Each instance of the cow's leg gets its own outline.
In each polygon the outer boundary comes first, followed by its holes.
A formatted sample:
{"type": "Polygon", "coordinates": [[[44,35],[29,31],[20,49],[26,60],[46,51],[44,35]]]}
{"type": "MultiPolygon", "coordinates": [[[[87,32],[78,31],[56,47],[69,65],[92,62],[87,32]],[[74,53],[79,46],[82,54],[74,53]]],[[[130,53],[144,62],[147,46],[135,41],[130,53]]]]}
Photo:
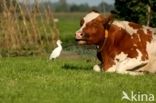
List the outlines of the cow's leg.
{"type": "Polygon", "coordinates": [[[102,58],[101,52],[97,52],[97,57],[98,59],[101,63],[101,64],[97,64],[93,66],[93,70],[96,72],[101,72],[102,70],[102,58]]]}
{"type": "Polygon", "coordinates": [[[101,60],[101,64],[97,64],[93,66],[93,70],[96,72],[101,72],[102,70],[102,57],[101,52],[97,52],[97,57],[100,62],[101,60]]]}
{"type": "Polygon", "coordinates": [[[102,69],[100,65],[99,64],[95,64],[97,65],[94,65],[93,70],[96,72],[101,72],[102,69]]]}
{"type": "Polygon", "coordinates": [[[104,72],[111,72],[109,73],[114,72],[116,72],[120,74],[124,74],[135,75],[143,75],[143,72],[129,71],[128,71],[123,68],[119,70],[117,70],[117,66],[115,65],[114,65],[111,67],[106,71],[104,72]]]}
{"type": "MultiPolygon", "coordinates": [[[[103,69],[101,64],[96,64],[95,66],[94,64],[93,70],[96,72],[101,72],[103,69]]],[[[113,66],[106,71],[104,72],[115,72],[116,71],[116,67],[114,66],[113,66]]]]}
{"type": "Polygon", "coordinates": [[[115,72],[116,70],[116,65],[113,65],[113,66],[106,70],[105,72],[115,72]]]}

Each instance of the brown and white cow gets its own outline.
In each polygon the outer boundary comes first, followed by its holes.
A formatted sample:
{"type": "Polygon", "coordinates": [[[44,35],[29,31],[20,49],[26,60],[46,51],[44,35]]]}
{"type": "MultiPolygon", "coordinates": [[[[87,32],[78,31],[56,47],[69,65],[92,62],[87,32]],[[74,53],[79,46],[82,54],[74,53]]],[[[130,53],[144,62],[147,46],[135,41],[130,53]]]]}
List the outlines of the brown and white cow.
{"type": "Polygon", "coordinates": [[[81,27],[77,32],[76,30],[76,39],[79,44],[96,45],[98,50],[97,51],[97,56],[100,61],[101,61],[101,65],[95,65],[93,69],[96,71],[100,71],[102,70],[106,72],[115,72],[125,74],[140,74],[144,71],[151,72],[156,72],[156,41],[154,41],[153,36],[154,36],[154,32],[152,28],[137,24],[132,22],[124,21],[120,21],[112,20],[111,16],[105,17],[105,16],[93,11],[88,14],[82,19],[80,23],[81,27]]]}

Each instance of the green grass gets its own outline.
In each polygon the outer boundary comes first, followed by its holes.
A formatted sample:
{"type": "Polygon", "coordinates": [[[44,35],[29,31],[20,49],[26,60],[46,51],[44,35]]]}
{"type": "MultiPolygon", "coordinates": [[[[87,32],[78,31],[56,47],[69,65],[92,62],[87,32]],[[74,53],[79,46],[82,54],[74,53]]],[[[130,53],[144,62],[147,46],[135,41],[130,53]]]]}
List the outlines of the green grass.
{"type": "Polygon", "coordinates": [[[56,18],[60,19],[59,20],[58,24],[57,24],[60,31],[60,35],[61,39],[63,39],[64,42],[69,43],[74,42],[75,38],[74,39],[75,35],[75,32],[79,29],[80,25],[80,23],[79,23],[81,18],[83,17],[84,13],[58,13],[60,14],[56,14],[56,18]]]}
{"type": "MultiPolygon", "coordinates": [[[[61,57],[55,61],[47,61],[47,58],[39,57],[24,57],[4,58],[0,59],[0,103],[122,103],[130,103],[126,101],[121,101],[122,92],[123,90],[128,92],[132,91],[146,93],[151,93],[156,95],[156,75],[133,76],[125,75],[121,75],[114,73],[96,73],[92,71],[92,66],[97,62],[94,58],[84,57],[82,56],[75,58],[72,57],[68,58],[68,56],[65,58],[61,57]]],[[[143,103],[145,102],[140,102],[143,103]]]]}

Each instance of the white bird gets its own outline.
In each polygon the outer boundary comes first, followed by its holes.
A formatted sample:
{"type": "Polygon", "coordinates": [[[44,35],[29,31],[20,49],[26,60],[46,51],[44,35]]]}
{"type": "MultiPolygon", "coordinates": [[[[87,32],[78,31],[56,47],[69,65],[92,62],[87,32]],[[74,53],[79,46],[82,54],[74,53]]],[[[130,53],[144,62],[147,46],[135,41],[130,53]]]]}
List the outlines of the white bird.
{"type": "Polygon", "coordinates": [[[62,44],[61,40],[57,40],[56,45],[57,43],[57,46],[52,52],[50,55],[49,60],[53,60],[57,58],[57,56],[58,58],[62,50],[62,48],[61,44],[62,44]]]}

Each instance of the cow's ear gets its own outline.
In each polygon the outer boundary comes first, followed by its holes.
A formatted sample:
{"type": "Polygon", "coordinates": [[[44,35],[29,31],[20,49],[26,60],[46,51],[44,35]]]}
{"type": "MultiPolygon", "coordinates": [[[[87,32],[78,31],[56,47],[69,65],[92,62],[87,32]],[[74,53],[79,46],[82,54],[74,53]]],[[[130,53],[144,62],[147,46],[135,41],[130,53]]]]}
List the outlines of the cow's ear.
{"type": "Polygon", "coordinates": [[[110,15],[105,18],[103,22],[103,25],[105,29],[109,29],[109,28],[113,21],[113,17],[111,13],[110,15]]]}

